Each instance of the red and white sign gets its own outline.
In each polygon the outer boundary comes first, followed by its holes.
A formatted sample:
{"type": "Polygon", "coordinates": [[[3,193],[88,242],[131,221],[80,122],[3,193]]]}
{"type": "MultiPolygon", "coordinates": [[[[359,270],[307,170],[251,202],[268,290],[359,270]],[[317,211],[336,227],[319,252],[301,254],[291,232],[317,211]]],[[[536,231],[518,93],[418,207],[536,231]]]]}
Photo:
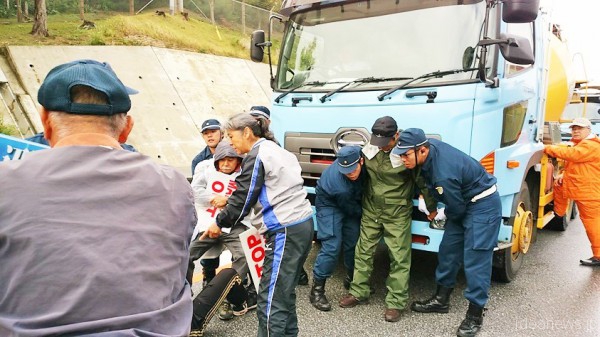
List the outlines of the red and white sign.
{"type": "MultiPolygon", "coordinates": [[[[215,195],[229,196],[236,190],[235,175],[230,175],[214,171],[207,178],[206,187],[209,192],[215,195]]],[[[193,234],[192,238],[196,237],[198,233],[204,232],[210,224],[215,223],[217,215],[220,213],[220,209],[209,204],[207,205],[200,205],[197,207],[198,217],[198,221],[193,234]]],[[[229,234],[230,229],[228,228],[223,228],[222,231],[229,234]]]]}
{"type": "Polygon", "coordinates": [[[251,227],[239,236],[249,269],[253,281],[256,288],[257,292],[262,274],[262,268],[265,255],[265,242],[263,237],[256,228],[251,227]]]}

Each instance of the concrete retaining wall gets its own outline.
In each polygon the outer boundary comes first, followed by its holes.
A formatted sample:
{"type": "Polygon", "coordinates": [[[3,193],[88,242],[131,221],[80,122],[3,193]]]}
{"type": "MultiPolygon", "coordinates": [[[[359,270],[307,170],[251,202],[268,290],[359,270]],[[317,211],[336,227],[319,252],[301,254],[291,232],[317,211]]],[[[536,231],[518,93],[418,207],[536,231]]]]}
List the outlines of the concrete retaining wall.
{"type": "MultiPolygon", "coordinates": [[[[246,60],[153,47],[95,46],[20,46],[7,48],[8,59],[20,83],[16,84],[37,104],[37,91],[47,72],[56,65],[74,60],[87,58],[108,62],[125,84],[141,92],[132,97],[133,108],[130,113],[134,118],[135,126],[128,142],[140,151],[158,161],[178,168],[187,176],[191,175],[190,161],[205,146],[198,128],[204,119],[215,118],[223,122],[231,115],[249,110],[252,105],[268,105],[271,94],[268,65],[255,63],[246,60]]],[[[39,117],[27,108],[33,131],[39,131],[39,117]]]]}

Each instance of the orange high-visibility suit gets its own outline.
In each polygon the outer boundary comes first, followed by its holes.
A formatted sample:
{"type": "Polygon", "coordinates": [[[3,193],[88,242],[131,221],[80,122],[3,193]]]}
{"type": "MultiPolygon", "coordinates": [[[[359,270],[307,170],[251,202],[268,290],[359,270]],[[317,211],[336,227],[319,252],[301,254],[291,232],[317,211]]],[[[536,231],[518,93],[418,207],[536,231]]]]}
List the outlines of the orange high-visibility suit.
{"type": "Polygon", "coordinates": [[[557,215],[565,216],[568,199],[574,200],[590,241],[594,257],[600,258],[600,139],[594,135],[578,142],[574,140],[575,146],[571,147],[554,146],[550,145],[545,147],[545,153],[553,157],[565,160],[566,162],[562,184],[555,183],[554,188],[554,210],[557,215]]]}

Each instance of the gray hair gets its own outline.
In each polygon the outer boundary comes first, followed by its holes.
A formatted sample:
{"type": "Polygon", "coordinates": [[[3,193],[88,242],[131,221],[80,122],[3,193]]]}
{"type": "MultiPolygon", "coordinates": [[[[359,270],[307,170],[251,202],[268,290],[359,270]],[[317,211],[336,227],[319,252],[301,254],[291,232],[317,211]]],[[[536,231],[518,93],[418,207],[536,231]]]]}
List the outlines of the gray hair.
{"type": "MultiPolygon", "coordinates": [[[[87,115],[73,114],[57,111],[49,111],[48,118],[49,122],[53,125],[56,135],[60,138],[77,133],[88,132],[105,133],[117,139],[126,126],[127,122],[126,113],[121,113],[109,116],[99,115],[87,115]]],[[[108,98],[104,93],[88,86],[82,85],[76,85],[71,88],[70,94],[72,103],[105,105],[109,103],[108,98]]]]}
{"type": "Polygon", "coordinates": [[[224,128],[226,130],[234,130],[239,131],[243,130],[247,127],[251,130],[254,136],[264,138],[268,140],[275,141],[274,136],[272,132],[269,128],[269,124],[267,119],[263,117],[259,117],[253,116],[248,113],[241,113],[233,116],[225,123],[224,128]]]}
{"type": "Polygon", "coordinates": [[[107,134],[117,139],[121,133],[125,128],[127,124],[127,117],[126,113],[121,113],[110,116],[88,115],[83,115],[71,114],[63,112],[51,111],[48,115],[48,121],[54,128],[56,134],[59,138],[63,138],[66,136],[84,132],[91,132],[107,134]]]}

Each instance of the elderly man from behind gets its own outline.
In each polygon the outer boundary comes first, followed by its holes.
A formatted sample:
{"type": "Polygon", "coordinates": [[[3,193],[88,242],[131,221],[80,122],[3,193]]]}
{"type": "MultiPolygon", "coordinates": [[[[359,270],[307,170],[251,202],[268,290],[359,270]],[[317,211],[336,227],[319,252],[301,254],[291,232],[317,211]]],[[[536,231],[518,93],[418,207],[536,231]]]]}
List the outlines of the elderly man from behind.
{"type": "Polygon", "coordinates": [[[192,190],[184,176],[171,167],[159,165],[143,154],[122,150],[119,143],[125,142],[133,126],[133,119],[126,114],[131,108],[130,92],[107,64],[89,60],[80,60],[57,66],[49,72],[38,92],[43,128],[52,149],[33,153],[20,161],[8,161],[0,164],[0,266],[0,336],[141,336],[184,336],[189,333],[192,316],[192,303],[189,286],[185,279],[190,238],[196,221],[192,190]]]}
{"type": "Polygon", "coordinates": [[[584,225],[591,247],[593,256],[587,259],[580,260],[581,265],[600,267],[600,140],[591,130],[591,122],[585,118],[575,118],[571,126],[573,147],[566,147],[549,145],[545,147],[545,153],[553,157],[565,160],[566,164],[563,176],[556,181],[554,187],[554,211],[557,216],[563,217],[566,212],[568,199],[574,200],[580,213],[580,217],[584,225]]]}

